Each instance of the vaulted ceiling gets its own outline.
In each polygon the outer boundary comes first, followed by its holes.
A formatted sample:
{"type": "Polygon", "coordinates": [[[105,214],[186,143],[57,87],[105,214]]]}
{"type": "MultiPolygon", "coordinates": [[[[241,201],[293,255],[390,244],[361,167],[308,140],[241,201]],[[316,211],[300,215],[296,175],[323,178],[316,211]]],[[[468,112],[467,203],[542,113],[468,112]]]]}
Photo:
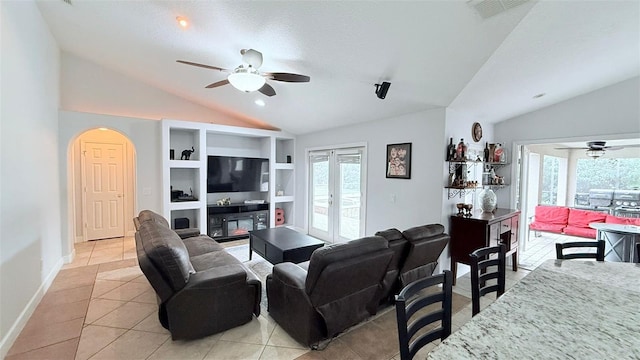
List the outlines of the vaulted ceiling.
{"type": "Polygon", "coordinates": [[[638,1],[410,1],[354,1],[120,1],[59,0],[37,2],[61,49],[176,95],[216,110],[243,115],[296,134],[307,133],[350,124],[392,117],[439,107],[449,107],[486,123],[498,122],[639,75],[640,71],[640,6],[638,1]],[[257,92],[243,93],[229,85],[205,90],[206,85],[226,78],[226,73],[175,63],[180,59],[231,69],[241,64],[240,49],[252,48],[263,52],[264,61],[260,71],[304,74],[311,77],[310,83],[290,83],[267,80],[278,94],[270,98],[257,92]],[[374,85],[383,81],[392,83],[385,100],[376,98],[374,85]],[[175,22],[178,15],[187,18],[190,26],[182,28],[175,22]],[[255,105],[257,98],[265,101],[265,107],[255,105]],[[502,4],[518,6],[505,10],[502,4]]]}

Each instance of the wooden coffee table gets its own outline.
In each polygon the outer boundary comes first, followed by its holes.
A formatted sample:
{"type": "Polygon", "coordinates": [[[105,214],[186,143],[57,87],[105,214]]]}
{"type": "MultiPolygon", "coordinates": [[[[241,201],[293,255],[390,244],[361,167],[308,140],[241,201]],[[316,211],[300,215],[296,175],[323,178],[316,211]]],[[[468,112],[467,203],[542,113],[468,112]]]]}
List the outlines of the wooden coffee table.
{"type": "Polygon", "coordinates": [[[274,265],[279,263],[286,262],[300,263],[309,260],[314,250],[324,246],[324,242],[310,236],[298,232],[285,227],[279,227],[253,231],[250,231],[249,259],[251,260],[253,250],[265,259],[274,265]]]}

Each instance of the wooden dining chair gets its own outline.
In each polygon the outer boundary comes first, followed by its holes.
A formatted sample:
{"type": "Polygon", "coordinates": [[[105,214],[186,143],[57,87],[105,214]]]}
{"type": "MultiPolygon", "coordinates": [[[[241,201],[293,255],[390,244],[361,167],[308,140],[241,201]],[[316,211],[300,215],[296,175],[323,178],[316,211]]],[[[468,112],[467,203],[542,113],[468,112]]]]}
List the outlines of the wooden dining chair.
{"type": "Polygon", "coordinates": [[[599,240],[597,241],[571,242],[560,243],[556,243],[556,258],[560,260],[571,259],[595,259],[598,261],[604,261],[605,245],[605,240],[599,240]],[[570,248],[595,248],[596,252],[564,253],[564,249],[568,249],[570,248]]]}
{"type": "Polygon", "coordinates": [[[472,317],[480,312],[480,297],[492,292],[496,292],[496,299],[504,293],[505,289],[506,264],[505,257],[505,246],[501,243],[499,246],[487,247],[478,249],[470,254],[472,297],[472,317]],[[492,280],[489,286],[486,281],[496,279],[495,284],[492,280]],[[492,258],[491,255],[498,255],[492,258]]]}
{"type": "Polygon", "coordinates": [[[402,360],[411,360],[420,349],[436,339],[445,340],[451,333],[452,303],[452,287],[453,279],[451,271],[445,271],[441,274],[420,279],[410,283],[404,287],[396,297],[396,311],[400,350],[400,356],[402,360]],[[438,321],[440,322],[440,326],[431,330],[412,339],[420,330],[438,321]],[[442,305],[432,312],[428,312],[423,308],[434,304],[442,305]]]}

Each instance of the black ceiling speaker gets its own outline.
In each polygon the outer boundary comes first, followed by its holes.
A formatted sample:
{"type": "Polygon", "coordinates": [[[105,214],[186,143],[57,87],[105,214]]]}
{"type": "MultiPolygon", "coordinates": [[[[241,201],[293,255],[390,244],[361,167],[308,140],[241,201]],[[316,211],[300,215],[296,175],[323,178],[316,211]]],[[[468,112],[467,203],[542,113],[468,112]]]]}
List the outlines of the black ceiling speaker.
{"type": "Polygon", "coordinates": [[[385,99],[386,95],[391,84],[388,82],[384,82],[381,84],[375,84],[376,88],[375,92],[378,98],[383,99],[385,99]]]}

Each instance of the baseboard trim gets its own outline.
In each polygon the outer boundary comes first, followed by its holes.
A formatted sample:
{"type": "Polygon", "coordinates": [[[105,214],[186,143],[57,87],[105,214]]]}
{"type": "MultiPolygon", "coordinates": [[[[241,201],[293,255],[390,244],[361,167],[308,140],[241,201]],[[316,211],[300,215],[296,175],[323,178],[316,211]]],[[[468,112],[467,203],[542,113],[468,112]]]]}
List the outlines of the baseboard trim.
{"type": "Polygon", "coordinates": [[[70,254],[63,256],[63,258],[62,259],[64,264],[68,264],[72,262],[75,258],[76,254],[76,251],[75,246],[74,248],[70,254]]]}
{"type": "Polygon", "coordinates": [[[84,242],[84,236],[80,235],[81,236],[76,236],[75,239],[75,243],[79,243],[84,242]]]}
{"type": "Polygon", "coordinates": [[[51,285],[56,276],[63,266],[63,258],[60,258],[25,307],[7,333],[0,342],[0,359],[4,359],[15,341],[24,327],[51,285]]]}

